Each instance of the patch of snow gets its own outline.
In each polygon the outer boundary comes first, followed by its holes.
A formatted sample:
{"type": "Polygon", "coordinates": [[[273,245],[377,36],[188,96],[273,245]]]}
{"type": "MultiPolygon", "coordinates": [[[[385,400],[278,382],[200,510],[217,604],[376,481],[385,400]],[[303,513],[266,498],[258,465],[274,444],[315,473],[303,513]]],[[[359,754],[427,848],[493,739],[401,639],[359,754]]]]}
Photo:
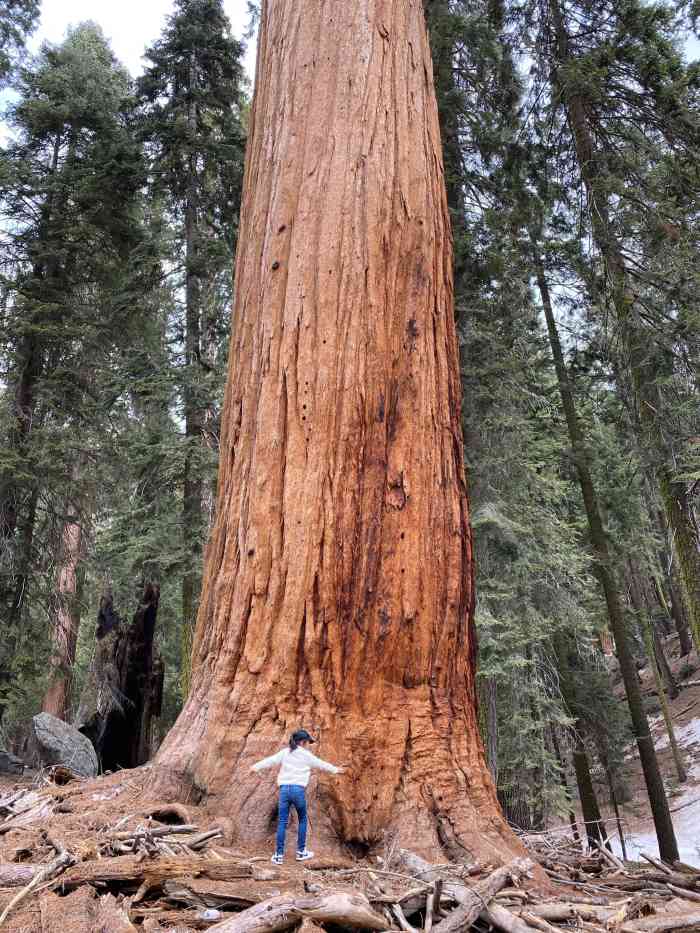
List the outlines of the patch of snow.
{"type": "MultiPolygon", "coordinates": [[[[694,867],[700,868],[700,786],[700,761],[697,754],[690,753],[695,759],[688,768],[688,783],[680,794],[670,801],[672,819],[678,845],[680,860],[694,867]]],[[[656,834],[652,831],[625,833],[625,841],[628,859],[638,860],[640,852],[644,851],[653,856],[659,856],[656,834]]],[[[695,719],[683,727],[684,737],[681,742],[700,741],[700,719],[695,719]]],[[[615,854],[622,856],[620,841],[616,833],[610,841],[615,854]]],[[[688,748],[684,752],[688,760],[688,748]]]]}
{"type": "MultiPolygon", "coordinates": [[[[684,725],[676,728],[675,733],[677,744],[686,749],[690,745],[700,742],[700,718],[694,718],[684,725]]],[[[668,733],[664,730],[654,744],[655,750],[662,750],[670,745],[668,733]]]]}

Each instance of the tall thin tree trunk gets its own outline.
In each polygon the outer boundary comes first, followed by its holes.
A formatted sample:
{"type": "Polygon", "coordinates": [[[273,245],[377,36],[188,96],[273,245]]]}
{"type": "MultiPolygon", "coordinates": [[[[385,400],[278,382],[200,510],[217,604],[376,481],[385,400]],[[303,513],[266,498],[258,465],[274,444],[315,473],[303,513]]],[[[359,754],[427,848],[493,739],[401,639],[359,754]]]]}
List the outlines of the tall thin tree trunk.
{"type": "MultiPolygon", "coordinates": [[[[201,308],[200,269],[197,194],[197,171],[196,154],[190,155],[187,199],[185,216],[186,264],[185,297],[186,301],[185,356],[186,371],[184,393],[185,434],[186,440],[183,487],[183,531],[186,566],[182,581],[182,615],[181,676],[183,695],[188,695],[190,682],[192,641],[196,620],[201,581],[201,549],[203,493],[201,447],[203,440],[205,414],[203,410],[201,376],[201,308]]],[[[193,52],[189,71],[190,99],[188,114],[188,132],[194,150],[197,130],[196,86],[198,86],[193,52]]]]}
{"type": "Polygon", "coordinates": [[[42,705],[42,710],[68,722],[71,684],[80,619],[80,595],[82,575],[80,569],[83,531],[80,517],[76,513],[67,517],[63,526],[54,604],[54,617],[52,621],[52,638],[53,646],[50,664],[49,684],[42,705]]]}
{"type": "Polygon", "coordinates": [[[536,236],[531,233],[532,255],[535,266],[538,286],[546,319],[551,348],[574,460],[587,518],[590,541],[595,561],[594,570],[604,593],[611,632],[614,639],[632,721],[662,857],[672,862],[679,857],[667,799],[642,700],[634,658],[630,647],[621,600],[609,550],[607,534],[603,524],[589,464],[588,453],[576,410],[573,392],[562,351],[543,264],[536,236]]]}
{"type": "Polygon", "coordinates": [[[459,128],[458,109],[453,105],[457,92],[454,73],[454,62],[456,35],[454,29],[445,29],[444,21],[451,16],[449,0],[423,0],[431,47],[443,155],[447,201],[450,217],[453,240],[454,282],[456,294],[460,294],[460,284],[467,267],[465,251],[465,205],[463,183],[463,159],[459,128]]]}
{"type": "Polygon", "coordinates": [[[283,746],[290,731],[302,724],[320,734],[323,757],[353,762],[346,777],[324,778],[310,800],[315,833],[331,846],[342,840],[370,846],[392,827],[407,848],[500,858],[521,848],[501,818],[479,734],[475,699],[472,558],[460,421],[460,379],[454,322],[449,224],[430,56],[420,0],[322,4],[311,15],[297,0],[263,1],[237,260],[231,350],[222,428],[218,500],[195,637],[190,697],[159,753],[160,790],[206,794],[212,806],[234,814],[246,840],[267,839],[275,804],[270,785],[249,774],[250,763],[283,746]]]}
{"type": "Polygon", "coordinates": [[[686,782],[687,774],[681,753],[676,740],[675,730],[669,708],[668,701],[657,663],[654,651],[654,640],[651,620],[642,608],[640,622],[651,668],[672,752],[679,782],[686,782]]]}
{"type": "Polygon", "coordinates": [[[607,758],[601,759],[606,776],[611,803],[614,811],[623,859],[627,860],[627,852],[623,828],[613,776],[607,758]]]}
{"type": "Polygon", "coordinates": [[[576,818],[576,815],[572,805],[572,796],[567,777],[566,770],[566,765],[561,750],[556,731],[556,726],[551,722],[550,729],[552,744],[559,769],[560,780],[567,802],[569,805],[568,816],[572,831],[574,841],[580,843],[581,839],[576,818]]]}
{"type": "Polygon", "coordinates": [[[491,677],[480,677],[479,682],[479,708],[482,727],[482,737],[485,749],[487,764],[495,785],[498,780],[498,729],[497,706],[497,690],[495,678],[491,677]]]}
{"type": "Polygon", "coordinates": [[[2,632],[3,636],[0,640],[0,722],[2,721],[7,705],[7,692],[13,679],[15,659],[18,647],[21,643],[22,629],[21,623],[26,599],[31,567],[39,492],[36,486],[30,493],[25,516],[18,533],[17,552],[14,556],[10,581],[3,586],[2,594],[5,601],[2,605],[5,616],[2,622],[2,632]]]}
{"type": "MultiPolygon", "coordinates": [[[[684,483],[674,481],[672,463],[659,409],[656,381],[657,371],[649,355],[648,337],[641,329],[636,297],[621,247],[609,218],[608,188],[594,143],[585,102],[573,81],[562,79],[560,67],[553,68],[553,85],[566,109],[582,179],[587,191],[593,236],[605,263],[610,289],[633,386],[637,417],[650,451],[657,482],[680,565],[681,577],[689,606],[691,628],[696,645],[700,647],[700,549],[692,510],[684,483]]],[[[558,66],[566,66],[572,62],[568,36],[559,0],[549,0],[558,66]]]]}
{"type": "Polygon", "coordinates": [[[576,722],[575,726],[574,739],[574,747],[572,753],[572,758],[579,792],[579,796],[588,842],[591,848],[605,844],[607,840],[607,831],[601,815],[591,776],[587,752],[580,730],[580,723],[576,722]]]}
{"type": "MultiPolygon", "coordinates": [[[[639,570],[634,561],[628,559],[627,563],[628,569],[630,601],[639,620],[646,620],[645,625],[648,623],[651,640],[652,657],[648,658],[655,663],[665,686],[665,691],[672,701],[679,696],[679,690],[672,672],[657,628],[653,623],[651,616],[648,590],[640,578],[639,570]]],[[[646,635],[644,635],[645,646],[648,654],[649,647],[646,643],[646,635]]]]}
{"type": "MultiPolygon", "coordinates": [[[[658,554],[658,560],[665,578],[671,607],[664,606],[671,616],[679,636],[680,655],[685,656],[691,653],[693,646],[685,605],[683,590],[677,579],[677,560],[673,546],[668,540],[667,528],[664,513],[658,506],[651,482],[647,480],[644,485],[646,493],[644,497],[651,523],[656,529],[663,544],[658,554]]],[[[659,581],[656,585],[660,603],[664,604],[664,593],[659,581]]]]}

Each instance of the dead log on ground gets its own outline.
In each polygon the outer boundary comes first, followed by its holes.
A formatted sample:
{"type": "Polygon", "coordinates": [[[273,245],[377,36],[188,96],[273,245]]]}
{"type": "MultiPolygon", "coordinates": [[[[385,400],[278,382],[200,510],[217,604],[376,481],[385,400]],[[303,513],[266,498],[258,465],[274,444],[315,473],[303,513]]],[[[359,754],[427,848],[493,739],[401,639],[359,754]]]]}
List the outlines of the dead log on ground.
{"type": "Polygon", "coordinates": [[[84,884],[131,882],[141,883],[148,880],[155,885],[176,877],[197,877],[202,876],[215,880],[228,881],[251,877],[250,865],[244,864],[237,860],[210,860],[199,856],[163,857],[145,859],[140,855],[127,855],[84,862],[76,865],[63,875],[58,883],[63,891],[74,889],[84,884]]]}
{"type": "Polygon", "coordinates": [[[320,923],[332,923],[349,927],[382,931],[390,928],[390,924],[381,915],[374,911],[366,897],[360,893],[333,892],[323,895],[294,897],[284,895],[267,900],[211,927],[212,933],[273,933],[293,927],[305,917],[320,923]]]}
{"type": "Polygon", "coordinates": [[[15,896],[5,907],[0,916],[0,925],[1,927],[11,912],[39,886],[62,872],[76,861],[75,856],[63,848],[55,847],[58,853],[56,858],[50,863],[35,873],[27,885],[18,892],[15,896]]]}
{"type": "Polygon", "coordinates": [[[506,886],[511,879],[516,884],[532,865],[531,861],[517,860],[510,865],[496,870],[484,881],[477,884],[473,889],[465,888],[458,908],[450,913],[446,918],[433,927],[433,933],[459,933],[468,929],[494,897],[496,893],[506,886]]]}
{"type": "Polygon", "coordinates": [[[685,912],[681,914],[667,914],[639,919],[623,924],[620,928],[620,933],[667,933],[667,931],[679,931],[691,929],[700,925],[700,912],[685,912]]]}
{"type": "Polygon", "coordinates": [[[256,885],[249,882],[226,882],[183,877],[165,880],[163,884],[164,896],[167,901],[192,907],[247,908],[281,894],[279,886],[273,887],[269,884],[256,885]]]}
{"type": "Polygon", "coordinates": [[[497,929],[509,933],[532,933],[532,928],[523,920],[505,908],[494,903],[482,910],[479,917],[497,929]]]}
{"type": "Polygon", "coordinates": [[[0,863],[0,887],[10,887],[23,886],[29,883],[40,869],[40,866],[30,864],[0,863]]]}
{"type": "Polygon", "coordinates": [[[64,933],[68,930],[72,933],[96,933],[96,931],[109,931],[109,933],[136,933],[136,929],[130,921],[125,911],[110,894],[98,898],[94,890],[89,887],[84,887],[63,898],[49,892],[42,895],[40,902],[42,933],[64,933]]]}

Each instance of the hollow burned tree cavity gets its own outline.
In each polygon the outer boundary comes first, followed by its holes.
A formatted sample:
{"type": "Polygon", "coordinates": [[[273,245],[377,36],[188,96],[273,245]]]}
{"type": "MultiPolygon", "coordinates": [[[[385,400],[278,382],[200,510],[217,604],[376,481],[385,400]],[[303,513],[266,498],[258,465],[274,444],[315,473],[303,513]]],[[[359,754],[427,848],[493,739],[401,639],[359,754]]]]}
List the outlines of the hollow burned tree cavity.
{"type": "Polygon", "coordinates": [[[450,235],[430,56],[420,0],[301,4],[294,0],[263,3],[237,262],[229,377],[223,415],[217,517],[207,554],[188,702],[159,754],[161,791],[197,793],[221,811],[236,814],[241,839],[267,838],[275,807],[272,781],[249,773],[251,762],[280,748],[290,731],[301,724],[321,735],[320,755],[350,765],[345,777],[323,778],[311,798],[313,834],[325,840],[371,846],[388,830],[398,831],[402,844],[422,851],[498,858],[519,847],[501,817],[484,758],[475,712],[472,556],[461,436],[459,366],[454,326],[450,235]]]}
{"type": "Polygon", "coordinates": [[[114,610],[111,593],[101,599],[97,625],[95,654],[77,716],[76,725],[93,743],[98,753],[103,771],[142,765],[151,758],[153,720],[160,715],[164,672],[163,660],[154,651],[154,634],[160,594],[158,586],[150,583],[145,586],[131,624],[127,628],[114,610]]]}

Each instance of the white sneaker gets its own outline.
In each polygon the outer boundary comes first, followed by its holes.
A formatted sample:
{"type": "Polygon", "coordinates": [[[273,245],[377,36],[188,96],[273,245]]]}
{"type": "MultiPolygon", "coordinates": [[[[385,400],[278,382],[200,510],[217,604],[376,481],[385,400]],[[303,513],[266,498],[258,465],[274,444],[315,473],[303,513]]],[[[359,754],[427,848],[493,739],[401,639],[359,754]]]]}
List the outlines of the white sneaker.
{"type": "Polygon", "coordinates": [[[296,861],[302,861],[311,859],[314,857],[314,853],[305,848],[304,850],[298,850],[296,854],[296,861]]]}
{"type": "Polygon", "coordinates": [[[284,856],[279,854],[274,854],[271,858],[271,862],[274,864],[279,865],[283,864],[284,858],[284,856]]]}

